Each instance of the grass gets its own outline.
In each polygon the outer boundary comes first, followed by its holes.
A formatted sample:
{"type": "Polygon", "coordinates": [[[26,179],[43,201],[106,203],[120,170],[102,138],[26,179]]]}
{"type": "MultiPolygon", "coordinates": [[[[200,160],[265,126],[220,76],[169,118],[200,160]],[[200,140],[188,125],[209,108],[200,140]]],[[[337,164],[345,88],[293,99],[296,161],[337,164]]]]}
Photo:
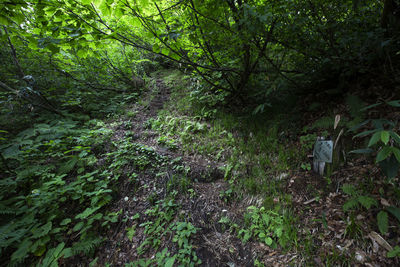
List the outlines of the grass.
{"type": "MultiPolygon", "coordinates": [[[[173,88],[170,103],[165,105],[165,109],[159,112],[158,117],[150,120],[148,124],[161,135],[162,140],[178,144],[185,154],[192,155],[200,155],[213,161],[218,162],[223,166],[225,179],[229,182],[230,187],[220,193],[220,198],[227,202],[240,200],[251,194],[264,199],[261,209],[261,216],[265,210],[274,215],[279,235],[281,227],[286,228],[285,233],[291,233],[285,236],[285,241],[278,242],[279,238],[275,236],[275,244],[283,245],[290,250],[297,241],[297,233],[294,224],[296,218],[291,209],[291,196],[284,192],[288,170],[295,168],[300,168],[301,162],[305,157],[305,152],[293,146],[287,145],[287,140],[281,138],[280,126],[282,117],[270,118],[267,122],[261,123],[262,117],[255,122],[250,118],[243,118],[227,113],[211,111],[207,113],[204,109],[197,109],[198,105],[197,100],[185,93],[185,88],[191,85],[189,81],[173,71],[164,78],[164,82],[173,88]],[[214,114],[212,120],[203,114],[214,114]],[[234,195],[236,200],[231,200],[234,195]],[[281,200],[276,203],[276,199],[281,200]]],[[[242,234],[247,233],[247,239],[253,235],[252,229],[257,225],[250,221],[241,228],[242,234]]],[[[264,231],[261,235],[268,235],[264,231]]]]}

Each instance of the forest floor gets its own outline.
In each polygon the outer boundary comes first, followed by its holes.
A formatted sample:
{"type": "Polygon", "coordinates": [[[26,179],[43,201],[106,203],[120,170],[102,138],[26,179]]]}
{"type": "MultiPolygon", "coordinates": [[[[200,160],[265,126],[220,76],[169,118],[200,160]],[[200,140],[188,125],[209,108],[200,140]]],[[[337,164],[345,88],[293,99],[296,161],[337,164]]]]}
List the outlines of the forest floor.
{"type": "MultiPolygon", "coordinates": [[[[320,177],[307,168],[295,169],[275,163],[277,169],[267,172],[271,175],[269,185],[280,192],[259,194],[264,185],[256,180],[254,184],[245,186],[230,177],[241,177],[247,173],[255,173],[248,168],[257,168],[249,163],[245,163],[239,167],[229,161],[235,153],[244,158],[245,153],[237,152],[239,139],[246,144],[257,146],[257,138],[252,133],[244,136],[238,130],[224,129],[214,123],[181,114],[175,110],[182,96],[179,92],[174,92],[177,82],[164,74],[156,74],[140,101],[130,106],[125,115],[110,123],[114,129],[113,142],[129,138],[149,148],[153,154],[162,159],[158,165],[141,170],[134,179],[125,179],[119,183],[119,194],[111,209],[120,213],[120,219],[106,234],[106,241],[96,253],[94,263],[101,266],[171,266],[179,261],[182,265],[219,266],[269,266],[340,265],[393,266],[400,263],[395,259],[387,259],[386,252],[392,248],[385,238],[398,243],[398,236],[381,236],[376,226],[375,215],[380,209],[359,209],[357,213],[345,213],[342,205],[351,198],[340,189],[344,183],[365,184],[365,176],[370,177],[366,186],[374,188],[373,195],[385,206],[391,205],[378,189],[384,187],[375,178],[381,175],[377,168],[363,159],[354,160],[327,178],[320,177]],[[270,227],[259,220],[266,215],[270,216],[272,228],[268,229],[274,239],[272,246],[264,237],[263,228],[270,227]],[[261,210],[251,213],[248,207],[270,207],[272,211],[268,214],[261,210]],[[200,135],[203,139],[188,139],[183,133],[184,128],[191,135],[200,135]],[[243,190],[246,186],[254,189],[253,193],[243,190]],[[198,147],[193,142],[202,143],[198,147]]],[[[279,157],[275,155],[261,153],[257,160],[264,156],[279,157]]],[[[297,140],[288,145],[295,147],[301,145],[297,140]]]]}

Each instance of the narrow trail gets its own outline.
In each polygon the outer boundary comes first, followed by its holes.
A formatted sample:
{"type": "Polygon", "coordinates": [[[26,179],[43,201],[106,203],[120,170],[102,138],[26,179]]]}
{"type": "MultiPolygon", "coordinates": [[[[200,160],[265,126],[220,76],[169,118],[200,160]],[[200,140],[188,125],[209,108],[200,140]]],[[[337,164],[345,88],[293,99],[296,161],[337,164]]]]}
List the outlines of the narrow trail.
{"type": "MultiPolygon", "coordinates": [[[[191,196],[176,196],[176,201],[180,206],[178,213],[183,214],[186,219],[199,229],[193,238],[192,243],[196,253],[202,262],[201,266],[222,266],[226,265],[245,266],[251,266],[253,261],[249,249],[243,247],[240,240],[226,232],[223,225],[218,222],[222,216],[235,219],[238,211],[226,205],[219,195],[221,191],[228,188],[227,182],[223,180],[221,172],[210,162],[204,159],[185,157],[182,152],[169,150],[157,144],[157,133],[148,129],[146,122],[151,118],[156,118],[158,111],[162,109],[165,103],[169,100],[170,90],[161,79],[156,79],[155,86],[143,97],[145,105],[137,103],[132,107],[132,111],[136,113],[135,117],[129,121],[131,131],[135,133],[133,137],[134,141],[152,148],[158,154],[171,159],[182,158],[182,164],[190,167],[189,177],[193,182],[192,186],[193,192],[191,196]],[[205,173],[212,176],[212,181],[206,181],[202,178],[205,173]],[[211,173],[209,165],[213,166],[211,173]]],[[[128,181],[122,181],[119,192],[119,199],[112,206],[113,211],[122,210],[122,217],[127,220],[121,221],[107,233],[107,241],[97,253],[99,265],[109,263],[113,266],[120,266],[144,257],[150,258],[155,255],[138,255],[136,249],[144,240],[144,233],[138,230],[132,240],[128,240],[126,228],[132,226],[132,217],[137,213],[141,215],[150,207],[148,196],[156,191],[158,196],[165,196],[165,182],[174,175],[174,171],[168,171],[164,177],[157,177],[157,173],[146,170],[138,176],[138,182],[133,184],[128,181]]],[[[113,141],[126,137],[127,130],[123,127],[116,127],[113,141]]],[[[162,240],[162,248],[167,247],[170,252],[176,252],[176,247],[174,247],[170,240],[162,240]]]]}
{"type": "MultiPolygon", "coordinates": [[[[186,174],[191,181],[190,187],[193,191],[189,194],[177,194],[174,200],[179,207],[175,216],[190,223],[199,230],[191,237],[194,252],[201,261],[201,266],[253,266],[255,258],[267,257],[272,265],[288,263],[287,259],[291,258],[295,255],[283,255],[258,242],[250,242],[244,243],[237,237],[236,230],[230,230],[224,219],[234,224],[241,225],[246,208],[250,205],[259,204],[261,200],[253,197],[245,197],[240,201],[233,200],[227,201],[222,198],[220,193],[230,188],[228,182],[223,179],[223,174],[218,168],[218,164],[197,156],[188,156],[178,149],[173,151],[159,145],[157,141],[159,134],[149,128],[147,123],[150,118],[156,118],[158,113],[168,101],[171,93],[169,88],[158,78],[151,89],[142,97],[142,101],[133,105],[131,109],[136,115],[123,125],[129,125],[129,131],[124,126],[115,127],[114,141],[126,138],[128,132],[134,132],[133,141],[151,148],[158,154],[170,160],[179,159],[180,164],[191,170],[186,174]]],[[[137,227],[136,232],[130,241],[126,232],[129,227],[135,227],[146,221],[140,218],[138,223],[133,220],[136,213],[141,217],[146,217],[145,212],[154,205],[148,198],[163,199],[167,196],[167,185],[171,178],[180,174],[169,165],[161,171],[156,169],[146,169],[139,173],[135,183],[126,179],[120,182],[118,200],[112,204],[111,210],[116,212],[120,211],[122,219],[111,228],[107,234],[107,240],[94,256],[98,258],[97,263],[101,266],[108,264],[112,266],[121,266],[142,258],[155,258],[155,252],[149,251],[143,254],[138,254],[137,249],[147,239],[142,227],[137,227]]],[[[160,238],[160,245],[158,252],[167,247],[171,255],[177,253],[179,249],[167,234],[160,238]]]]}

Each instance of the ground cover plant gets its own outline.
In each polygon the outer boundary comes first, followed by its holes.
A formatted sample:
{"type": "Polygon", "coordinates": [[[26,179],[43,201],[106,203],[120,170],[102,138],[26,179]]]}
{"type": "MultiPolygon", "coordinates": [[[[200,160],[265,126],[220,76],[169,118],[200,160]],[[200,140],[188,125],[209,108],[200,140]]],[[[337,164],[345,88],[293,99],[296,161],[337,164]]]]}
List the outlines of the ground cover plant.
{"type": "Polygon", "coordinates": [[[400,254],[400,200],[399,177],[400,156],[399,99],[399,0],[371,1],[326,1],[184,0],[178,1],[120,0],[54,0],[28,1],[0,0],[0,266],[169,266],[372,265],[397,266],[400,254]],[[313,149],[316,139],[322,137],[334,142],[332,161],[318,174],[314,172],[313,149]]]}

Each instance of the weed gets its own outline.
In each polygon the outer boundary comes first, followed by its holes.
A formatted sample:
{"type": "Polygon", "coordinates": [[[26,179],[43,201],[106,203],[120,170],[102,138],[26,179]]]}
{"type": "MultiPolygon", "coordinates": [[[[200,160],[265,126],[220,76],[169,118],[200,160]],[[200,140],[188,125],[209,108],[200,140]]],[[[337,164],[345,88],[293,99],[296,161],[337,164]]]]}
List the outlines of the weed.
{"type": "Polygon", "coordinates": [[[232,199],[233,195],[233,191],[232,188],[230,188],[226,190],[222,190],[219,194],[219,196],[224,202],[228,202],[232,199]]]}
{"type": "Polygon", "coordinates": [[[373,198],[362,194],[358,191],[356,190],[354,186],[348,184],[344,184],[342,187],[343,192],[350,196],[350,199],[343,205],[343,209],[345,212],[351,209],[357,208],[360,204],[367,209],[371,209],[371,206],[377,206],[377,201],[373,198]]]}
{"type": "Polygon", "coordinates": [[[358,239],[362,237],[362,229],[358,222],[356,220],[354,215],[350,215],[349,219],[347,223],[345,231],[345,235],[347,238],[354,239],[358,239]]]}
{"type": "Polygon", "coordinates": [[[276,248],[278,243],[282,248],[287,248],[288,245],[293,242],[297,242],[297,234],[291,223],[290,224],[291,219],[285,215],[280,215],[276,212],[271,210],[265,210],[265,207],[258,208],[254,206],[247,207],[248,213],[245,214],[245,224],[247,227],[240,230],[238,234],[244,242],[247,242],[250,238],[254,238],[262,242],[271,247],[276,248]]]}

